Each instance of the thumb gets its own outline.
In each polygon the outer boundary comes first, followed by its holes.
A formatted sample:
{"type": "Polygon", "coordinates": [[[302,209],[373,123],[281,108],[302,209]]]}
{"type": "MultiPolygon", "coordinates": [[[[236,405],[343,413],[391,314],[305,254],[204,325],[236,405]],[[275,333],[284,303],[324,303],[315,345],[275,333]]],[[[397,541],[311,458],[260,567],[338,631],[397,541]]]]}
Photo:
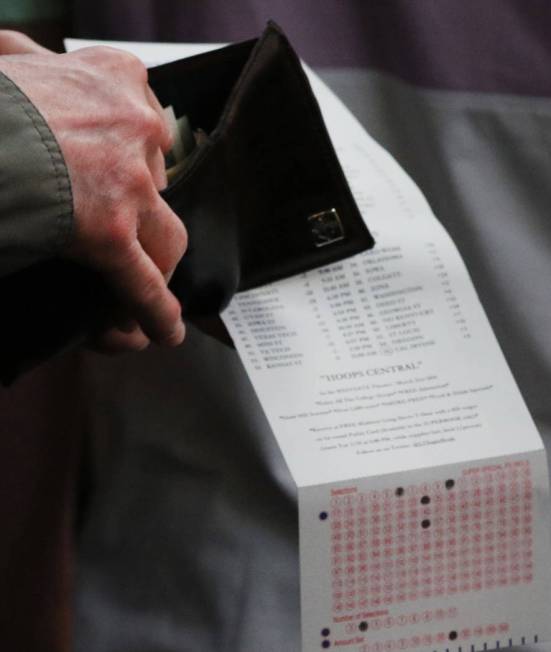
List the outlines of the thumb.
{"type": "Polygon", "coordinates": [[[29,37],[23,33],[11,30],[0,30],[0,55],[27,54],[46,54],[51,53],[51,51],[41,46],[29,37]]]}

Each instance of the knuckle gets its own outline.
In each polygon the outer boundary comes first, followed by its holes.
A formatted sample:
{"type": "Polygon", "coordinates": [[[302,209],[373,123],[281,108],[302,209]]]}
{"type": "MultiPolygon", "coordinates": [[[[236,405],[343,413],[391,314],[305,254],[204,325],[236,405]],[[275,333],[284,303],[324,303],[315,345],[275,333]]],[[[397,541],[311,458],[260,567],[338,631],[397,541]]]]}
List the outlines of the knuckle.
{"type": "Polygon", "coordinates": [[[167,300],[164,312],[165,316],[165,320],[169,327],[181,320],[181,307],[179,303],[173,296],[169,294],[169,300],[167,300]]]}
{"type": "Polygon", "coordinates": [[[129,74],[136,76],[140,82],[146,83],[148,78],[148,72],[145,65],[138,57],[131,53],[123,50],[115,50],[118,54],[118,64],[129,74]]]}
{"type": "Polygon", "coordinates": [[[139,81],[145,85],[148,80],[148,72],[147,68],[143,62],[136,56],[130,53],[126,52],[126,65],[129,71],[136,75],[139,81]]]}
{"type": "Polygon", "coordinates": [[[140,65],[143,66],[138,58],[134,55],[125,50],[108,46],[97,46],[102,49],[103,49],[110,58],[120,66],[132,68],[134,66],[140,65]]]}
{"type": "Polygon", "coordinates": [[[88,56],[99,64],[102,64],[111,69],[118,70],[122,70],[124,74],[129,74],[137,76],[140,80],[147,81],[148,75],[147,69],[142,61],[135,55],[125,50],[109,46],[92,46],[81,51],[84,56],[88,56]]]}
{"type": "Polygon", "coordinates": [[[159,142],[162,140],[164,132],[164,126],[161,118],[154,109],[148,106],[142,106],[136,113],[136,117],[140,131],[144,133],[148,136],[159,142]]]}
{"type": "Polygon", "coordinates": [[[185,253],[187,251],[189,238],[187,230],[184,225],[179,218],[176,218],[176,225],[175,232],[173,238],[175,249],[179,258],[181,258],[185,253]]]}
{"type": "Polygon", "coordinates": [[[151,272],[142,278],[141,289],[141,298],[144,306],[157,306],[165,290],[164,286],[158,275],[151,272]]]}
{"type": "Polygon", "coordinates": [[[166,203],[166,202],[157,195],[156,200],[157,204],[156,213],[159,216],[163,231],[163,236],[170,244],[171,255],[175,264],[179,261],[186,251],[188,246],[188,232],[183,222],[180,218],[166,203]]]}
{"type": "Polygon", "coordinates": [[[78,50],[75,54],[80,57],[89,59],[94,63],[100,64],[104,63],[112,62],[117,50],[107,46],[99,46],[91,46],[78,50]]]}
{"type": "Polygon", "coordinates": [[[102,235],[103,245],[108,252],[119,255],[124,252],[130,254],[132,242],[134,238],[133,231],[128,221],[118,216],[110,220],[102,235]]]}
{"type": "Polygon", "coordinates": [[[151,186],[151,174],[145,165],[131,165],[125,174],[126,184],[130,193],[134,193],[138,192],[142,196],[145,190],[151,186]]]}

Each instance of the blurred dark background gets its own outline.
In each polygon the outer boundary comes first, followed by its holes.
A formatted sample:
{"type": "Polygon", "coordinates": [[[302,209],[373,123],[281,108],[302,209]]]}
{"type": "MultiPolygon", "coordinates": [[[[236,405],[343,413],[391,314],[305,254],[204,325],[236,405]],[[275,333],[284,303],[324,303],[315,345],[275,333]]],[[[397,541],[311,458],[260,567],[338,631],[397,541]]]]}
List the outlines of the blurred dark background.
{"type": "Polygon", "coordinates": [[[418,85],[459,90],[476,90],[539,95],[551,93],[551,82],[546,64],[551,42],[546,36],[551,29],[551,14],[546,0],[533,0],[529,4],[518,0],[466,0],[460,3],[453,0],[426,0],[421,3],[408,0],[304,0],[298,3],[287,0],[234,0],[230,2],[215,0],[5,0],[0,3],[0,26],[23,30],[48,47],[61,51],[63,36],[118,40],[216,42],[246,39],[258,34],[270,17],[282,26],[303,57],[310,65],[326,67],[374,67],[397,75],[418,85]]]}

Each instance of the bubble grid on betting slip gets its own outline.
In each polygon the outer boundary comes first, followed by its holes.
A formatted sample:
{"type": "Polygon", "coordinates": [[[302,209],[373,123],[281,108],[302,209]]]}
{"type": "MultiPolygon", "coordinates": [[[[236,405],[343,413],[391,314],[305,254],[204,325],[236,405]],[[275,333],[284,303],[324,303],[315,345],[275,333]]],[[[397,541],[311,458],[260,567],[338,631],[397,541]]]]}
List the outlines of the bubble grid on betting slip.
{"type": "Polygon", "coordinates": [[[418,599],[448,596],[521,584],[530,584],[533,580],[533,513],[534,491],[530,463],[524,460],[500,465],[490,465],[466,470],[457,478],[444,478],[437,482],[336,496],[332,497],[327,522],[330,528],[331,574],[333,611],[335,616],[350,614],[362,609],[375,609],[418,599]]]}

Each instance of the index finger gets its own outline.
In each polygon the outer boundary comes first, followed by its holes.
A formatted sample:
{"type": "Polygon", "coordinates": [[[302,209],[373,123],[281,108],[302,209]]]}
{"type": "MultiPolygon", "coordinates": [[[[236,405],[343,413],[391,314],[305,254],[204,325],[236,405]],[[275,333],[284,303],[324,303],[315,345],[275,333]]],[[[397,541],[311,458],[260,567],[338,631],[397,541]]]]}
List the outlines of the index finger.
{"type": "Polygon", "coordinates": [[[147,336],[156,342],[171,345],[181,344],[185,334],[185,327],[181,318],[181,307],[177,299],[168,288],[163,274],[142,247],[138,240],[134,240],[129,246],[125,254],[113,257],[109,264],[104,265],[104,273],[129,308],[132,316],[136,319],[147,336]]]}

